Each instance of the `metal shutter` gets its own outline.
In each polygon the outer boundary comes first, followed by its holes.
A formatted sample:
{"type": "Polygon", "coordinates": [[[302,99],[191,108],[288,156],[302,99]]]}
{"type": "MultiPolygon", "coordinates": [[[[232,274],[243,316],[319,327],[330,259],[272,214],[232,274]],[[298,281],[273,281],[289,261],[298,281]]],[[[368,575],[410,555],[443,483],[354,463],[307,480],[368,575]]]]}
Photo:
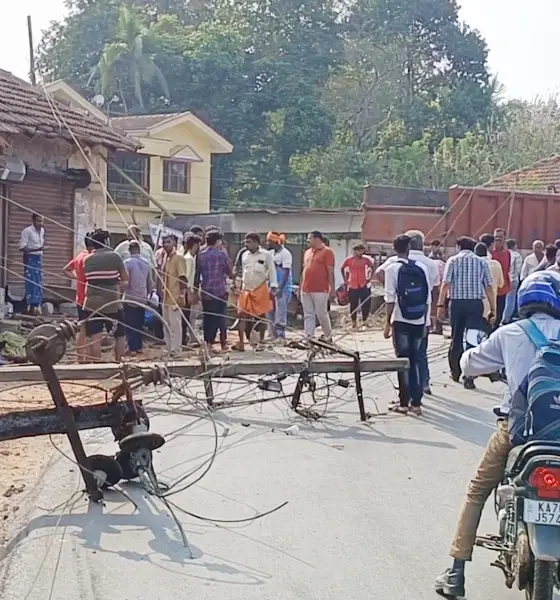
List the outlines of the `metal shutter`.
{"type": "Polygon", "coordinates": [[[46,243],[48,247],[43,256],[44,283],[46,287],[58,286],[69,287],[69,281],[62,273],[62,269],[73,256],[74,236],[74,185],[64,177],[29,172],[24,181],[10,186],[8,194],[7,249],[6,279],[8,283],[19,286],[23,285],[23,268],[22,255],[19,249],[21,230],[30,225],[33,211],[43,216],[46,235],[46,243]],[[27,207],[22,209],[19,205],[27,207]]]}

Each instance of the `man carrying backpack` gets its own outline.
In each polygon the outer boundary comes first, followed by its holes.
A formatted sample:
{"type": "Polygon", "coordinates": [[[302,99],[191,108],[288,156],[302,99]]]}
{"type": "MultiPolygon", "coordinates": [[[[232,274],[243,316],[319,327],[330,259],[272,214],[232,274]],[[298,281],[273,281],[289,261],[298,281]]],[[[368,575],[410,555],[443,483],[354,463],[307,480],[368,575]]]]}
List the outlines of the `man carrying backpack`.
{"type": "Polygon", "coordinates": [[[471,560],[478,526],[486,500],[503,478],[508,455],[512,447],[534,440],[559,440],[560,414],[555,409],[560,388],[560,381],[556,375],[560,347],[548,340],[558,340],[560,329],[560,274],[548,271],[539,271],[530,275],[522,281],[518,291],[518,309],[521,320],[501,327],[475,348],[466,351],[461,360],[461,367],[466,376],[478,376],[492,373],[504,368],[507,375],[507,388],[503,404],[495,413],[498,417],[497,429],[490,439],[474,476],[470,481],[450,553],[453,559],[452,566],[436,579],[436,591],[450,597],[465,597],[465,563],[471,560]],[[546,378],[555,385],[534,387],[535,379],[542,380],[546,378]]]}
{"type": "Polygon", "coordinates": [[[399,390],[399,404],[389,409],[406,415],[409,411],[418,416],[421,414],[421,404],[423,393],[423,385],[420,368],[422,347],[424,338],[427,334],[427,325],[429,321],[432,288],[427,268],[420,262],[409,259],[410,237],[403,234],[394,239],[393,247],[398,258],[386,268],[384,277],[386,312],[385,338],[393,337],[393,343],[397,357],[409,358],[409,370],[398,374],[399,390]]]}

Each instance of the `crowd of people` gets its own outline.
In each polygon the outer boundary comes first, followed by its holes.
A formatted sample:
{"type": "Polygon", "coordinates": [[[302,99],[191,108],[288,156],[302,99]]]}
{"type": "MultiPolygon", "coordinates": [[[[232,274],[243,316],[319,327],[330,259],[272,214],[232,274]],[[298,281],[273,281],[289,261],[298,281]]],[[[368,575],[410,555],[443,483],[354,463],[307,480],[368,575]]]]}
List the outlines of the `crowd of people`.
{"type": "MultiPolygon", "coordinates": [[[[173,356],[179,356],[184,348],[204,343],[210,352],[220,353],[229,350],[226,315],[233,301],[236,305],[238,321],[237,339],[230,349],[243,352],[248,344],[259,349],[267,336],[280,342],[286,339],[289,306],[294,285],[293,258],[283,234],[270,231],[263,241],[257,233],[248,233],[234,262],[230,258],[223,234],[216,228],[192,227],[180,240],[171,235],[163,235],[156,250],[144,239],[138,225],[129,226],[127,239],[111,249],[108,232],[97,230],[85,236],[84,249],[65,266],[64,274],[76,280],[76,302],[83,327],[78,338],[80,360],[100,360],[102,331],[112,331],[116,337],[115,352],[117,361],[126,353],[142,352],[145,328],[152,323],[154,336],[166,342],[173,356]],[[146,318],[156,311],[162,319],[146,318]],[[201,334],[196,330],[199,318],[202,322],[201,334]]],[[[442,242],[433,240],[428,247],[421,231],[410,231],[394,239],[394,255],[378,265],[361,243],[355,244],[351,254],[339,266],[344,285],[335,290],[335,256],[326,238],[319,230],[309,233],[300,276],[299,297],[303,311],[305,335],[314,338],[318,324],[325,339],[332,339],[331,303],[336,296],[341,304],[348,302],[352,327],[358,328],[359,317],[366,325],[370,316],[372,286],[376,280],[384,286],[387,319],[384,334],[392,339],[396,354],[410,359],[410,372],[399,375],[399,402],[392,410],[420,414],[423,395],[431,393],[427,353],[429,333],[442,333],[442,321],[448,316],[451,327],[449,363],[452,378],[472,390],[475,380],[461,373],[460,360],[465,347],[465,333],[471,329],[487,336],[500,325],[510,323],[516,314],[516,296],[520,282],[534,272],[542,270],[559,271],[558,252],[560,240],[546,246],[540,239],[533,243],[532,253],[523,260],[513,239],[506,239],[504,230],[496,229],[493,234],[480,235],[479,241],[464,236],[457,240],[457,253],[445,261],[442,242]]],[[[20,247],[23,256],[27,303],[33,312],[42,305],[42,255],[47,250],[42,217],[33,215],[31,225],[22,231],[20,247]]]]}
{"type": "MultiPolygon", "coordinates": [[[[410,366],[408,372],[399,373],[399,399],[391,408],[392,412],[420,414],[423,396],[431,393],[427,351],[430,333],[442,333],[442,322],[448,319],[451,329],[451,340],[448,357],[451,378],[468,389],[475,389],[474,377],[462,372],[461,358],[465,350],[478,344],[502,326],[509,324],[518,317],[517,297],[520,284],[536,271],[560,271],[560,240],[546,246],[539,240],[534,241],[531,253],[523,259],[513,238],[507,239],[503,229],[496,229],[493,234],[483,234],[478,240],[465,236],[457,239],[457,253],[445,260],[441,241],[433,240],[428,248],[421,231],[409,231],[393,240],[394,254],[375,269],[375,278],[384,285],[386,311],[385,338],[392,338],[396,356],[408,358],[410,366]]],[[[503,374],[497,368],[490,379],[503,380],[503,374]]]]}
{"type": "MultiPolygon", "coordinates": [[[[513,239],[507,239],[503,228],[491,234],[457,239],[457,253],[445,260],[441,242],[434,240],[428,249],[422,231],[412,230],[394,238],[394,255],[377,266],[362,244],[355,245],[353,252],[341,265],[342,289],[348,300],[353,328],[360,314],[367,323],[371,302],[371,285],[375,279],[383,284],[386,307],[385,338],[391,338],[397,356],[409,359],[409,370],[399,374],[399,398],[391,409],[396,413],[421,415],[423,396],[431,393],[427,348],[430,334],[441,332],[441,323],[448,317],[452,332],[448,358],[451,378],[472,390],[476,376],[494,375],[507,384],[503,404],[494,410],[498,423],[468,488],[450,553],[453,564],[436,579],[436,590],[449,597],[465,596],[465,564],[471,560],[484,503],[503,478],[510,449],[531,439],[557,439],[560,431],[558,361],[558,332],[560,328],[560,239],[549,245],[535,239],[531,253],[523,259],[513,239]],[[531,377],[547,377],[546,389],[535,385],[531,377]]],[[[126,241],[111,249],[107,232],[97,230],[84,237],[85,248],[65,268],[65,273],[76,280],[76,301],[83,326],[78,338],[80,360],[100,359],[103,330],[114,331],[116,358],[120,360],[126,350],[136,353],[142,349],[145,314],[149,306],[161,313],[165,339],[176,357],[185,344],[197,341],[196,322],[202,315],[204,343],[210,351],[218,339],[222,350],[227,348],[226,312],[233,285],[237,292],[237,307],[240,324],[234,349],[242,352],[255,333],[262,342],[267,328],[272,338],[281,340],[286,337],[288,304],[293,287],[293,259],[282,234],[269,231],[264,248],[257,233],[247,233],[244,246],[232,263],[219,230],[194,227],[180,240],[165,234],[157,251],[142,239],[141,230],[132,225],[126,241]]],[[[314,338],[318,322],[326,339],[333,335],[328,306],[335,296],[335,256],[322,232],[314,231],[308,235],[308,248],[304,254],[300,290],[306,336],[314,338]]],[[[27,301],[32,311],[42,304],[42,253],[47,249],[41,218],[34,214],[32,225],[22,232],[20,248],[24,258],[27,301]]]]}
{"type": "MultiPolygon", "coordinates": [[[[77,339],[79,361],[101,360],[103,332],[115,334],[115,360],[120,361],[125,354],[142,353],[146,329],[167,345],[173,358],[180,356],[184,348],[205,345],[209,352],[218,354],[229,350],[227,320],[228,310],[234,302],[238,318],[237,339],[230,350],[244,352],[247,342],[257,349],[262,347],[267,332],[272,340],[283,342],[286,338],[289,305],[294,287],[293,256],[285,244],[285,235],[271,230],[263,241],[257,233],[248,233],[235,261],[231,261],[223,234],[217,228],[193,226],[180,240],[172,235],[162,235],[156,250],[145,240],[139,227],[134,224],[128,228],[127,239],[112,249],[108,231],[96,230],[85,235],[83,249],[64,268],[65,275],[76,281],[76,303],[79,317],[83,324],[77,339]],[[199,319],[202,323],[201,333],[196,329],[199,319]]],[[[304,254],[299,290],[306,335],[313,338],[318,323],[326,340],[331,338],[330,304],[335,295],[335,256],[322,232],[314,231],[308,235],[308,248],[304,254]]],[[[20,246],[23,258],[27,305],[30,312],[39,312],[43,297],[43,253],[47,250],[42,217],[33,214],[31,225],[22,231],[20,246]]],[[[361,310],[363,321],[367,320],[371,304],[369,287],[373,273],[373,261],[364,255],[365,247],[357,245],[342,266],[342,274],[349,289],[353,323],[361,310]]]]}

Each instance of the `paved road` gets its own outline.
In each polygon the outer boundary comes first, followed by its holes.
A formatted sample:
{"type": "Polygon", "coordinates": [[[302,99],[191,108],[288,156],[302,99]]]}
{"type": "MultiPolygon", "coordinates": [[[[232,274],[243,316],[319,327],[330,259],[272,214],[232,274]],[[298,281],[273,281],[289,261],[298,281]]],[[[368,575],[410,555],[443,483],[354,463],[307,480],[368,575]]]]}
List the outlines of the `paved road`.
{"type": "MultiPolygon", "coordinates": [[[[250,523],[220,526],[182,515],[194,558],[190,560],[167,510],[132,485],[126,488],[138,505],[137,511],[116,492],[108,493],[105,506],[88,507],[83,498],[50,514],[35,507],[25,537],[12,544],[4,563],[2,600],[163,600],[190,597],[200,600],[304,600],[425,600],[437,597],[432,590],[432,577],[448,564],[447,553],[465,486],[492,428],[491,407],[499,400],[500,384],[480,384],[481,390],[468,393],[447,379],[444,361],[436,356],[432,364],[433,392],[422,418],[378,415],[367,425],[359,423],[351,389],[340,399],[331,396],[326,420],[313,424],[301,424],[299,434],[291,437],[281,432],[293,419],[283,402],[227,411],[217,415],[220,450],[211,470],[200,483],[172,497],[175,502],[189,511],[218,519],[243,519],[288,501],[288,505],[268,517],[250,523]]],[[[161,413],[152,420],[152,429],[168,435],[168,442],[155,459],[162,481],[174,481],[199,465],[214,445],[213,428],[207,421],[194,422],[192,415],[172,413],[178,399],[166,397],[160,403],[161,413]]],[[[488,565],[495,556],[480,549],[469,571],[468,600],[504,600],[524,598],[521,593],[505,590],[502,573],[488,565]]],[[[47,473],[37,491],[36,507],[52,507],[67,502],[79,484],[75,468],[61,456],[47,473]]],[[[367,379],[368,410],[384,410],[395,392],[388,375],[367,379]]],[[[108,435],[92,434],[88,439],[89,452],[115,450],[108,435]]],[[[370,340],[360,343],[361,350],[391,352],[388,343],[370,340]]],[[[495,527],[492,508],[488,507],[481,528],[492,533],[495,527]]]]}

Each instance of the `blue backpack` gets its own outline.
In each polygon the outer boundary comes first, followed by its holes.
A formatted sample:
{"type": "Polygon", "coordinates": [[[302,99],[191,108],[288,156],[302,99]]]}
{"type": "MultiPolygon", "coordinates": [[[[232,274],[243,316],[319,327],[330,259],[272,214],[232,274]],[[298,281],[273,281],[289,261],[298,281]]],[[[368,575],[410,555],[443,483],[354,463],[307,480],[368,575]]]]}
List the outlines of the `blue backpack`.
{"type": "Polygon", "coordinates": [[[560,340],[548,340],[535,323],[530,319],[517,322],[534,345],[537,351],[527,376],[517,392],[513,396],[509,419],[509,429],[510,439],[513,445],[520,445],[532,440],[555,441],[560,441],[560,340]]]}
{"type": "Polygon", "coordinates": [[[400,310],[403,317],[408,320],[420,319],[426,315],[428,296],[429,290],[426,275],[423,269],[413,260],[401,261],[402,265],[398,271],[397,284],[397,297],[400,310]]]}

